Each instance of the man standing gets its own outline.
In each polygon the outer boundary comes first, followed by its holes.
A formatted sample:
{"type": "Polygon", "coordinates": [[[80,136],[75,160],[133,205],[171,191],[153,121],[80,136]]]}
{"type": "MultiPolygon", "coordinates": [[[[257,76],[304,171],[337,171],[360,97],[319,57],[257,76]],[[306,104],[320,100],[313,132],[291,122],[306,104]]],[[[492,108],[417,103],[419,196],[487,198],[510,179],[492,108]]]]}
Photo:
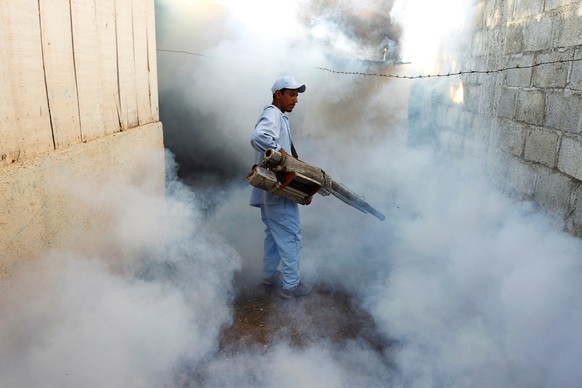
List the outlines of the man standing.
{"type": "MultiPolygon", "coordinates": [[[[264,254],[263,261],[263,285],[281,287],[280,295],[287,299],[308,295],[313,287],[300,280],[301,232],[298,203],[276,195],[270,192],[253,187],[251,195],[250,206],[260,207],[262,220],[265,225],[264,254]]],[[[289,120],[285,113],[291,112],[298,101],[298,94],[304,92],[306,88],[304,84],[298,84],[295,78],[288,76],[276,79],[271,89],[272,95],[272,104],[265,107],[259,118],[251,137],[251,144],[256,151],[256,161],[257,165],[263,160],[264,152],[270,148],[283,153],[291,154],[296,157],[296,153],[292,141],[289,120]]]]}

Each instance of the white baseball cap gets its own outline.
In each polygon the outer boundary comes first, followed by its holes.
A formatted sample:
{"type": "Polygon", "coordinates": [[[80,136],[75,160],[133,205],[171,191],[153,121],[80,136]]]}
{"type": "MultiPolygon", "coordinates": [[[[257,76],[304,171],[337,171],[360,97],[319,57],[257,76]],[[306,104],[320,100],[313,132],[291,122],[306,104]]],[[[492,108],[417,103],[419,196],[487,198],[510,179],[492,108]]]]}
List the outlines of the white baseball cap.
{"type": "Polygon", "coordinates": [[[302,93],[306,90],[306,86],[303,84],[299,84],[293,77],[289,76],[284,76],[275,80],[275,81],[271,89],[272,93],[274,93],[279,90],[284,89],[289,89],[296,90],[300,93],[302,93]]]}

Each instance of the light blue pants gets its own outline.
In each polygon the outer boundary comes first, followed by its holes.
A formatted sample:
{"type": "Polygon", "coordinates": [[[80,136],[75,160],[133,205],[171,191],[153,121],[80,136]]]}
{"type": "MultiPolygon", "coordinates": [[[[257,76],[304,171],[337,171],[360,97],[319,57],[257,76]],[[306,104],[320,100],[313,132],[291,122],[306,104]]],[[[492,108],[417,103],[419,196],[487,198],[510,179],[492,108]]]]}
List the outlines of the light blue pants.
{"type": "Polygon", "coordinates": [[[265,225],[264,254],[263,262],[264,266],[264,276],[268,278],[272,276],[279,268],[283,276],[283,289],[292,289],[299,283],[300,277],[300,258],[302,246],[301,241],[301,233],[298,204],[290,200],[284,198],[280,198],[279,203],[274,205],[261,205],[261,214],[262,220],[265,225]]]}

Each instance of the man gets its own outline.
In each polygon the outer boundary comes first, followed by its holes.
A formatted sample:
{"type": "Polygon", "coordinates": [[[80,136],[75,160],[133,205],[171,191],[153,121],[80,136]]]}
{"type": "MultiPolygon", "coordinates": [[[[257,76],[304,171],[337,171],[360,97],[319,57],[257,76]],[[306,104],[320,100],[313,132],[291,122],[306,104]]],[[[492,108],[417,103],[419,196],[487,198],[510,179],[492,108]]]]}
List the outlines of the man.
{"type": "MultiPolygon", "coordinates": [[[[260,207],[262,220],[265,225],[265,232],[263,266],[264,278],[263,282],[266,286],[281,287],[279,292],[282,297],[288,299],[307,295],[313,287],[300,280],[301,233],[298,204],[290,200],[253,186],[250,201],[251,206],[260,207]]],[[[285,113],[291,112],[297,103],[299,93],[303,93],[306,88],[304,84],[298,84],[294,77],[287,76],[276,79],[271,89],[272,95],[272,103],[264,109],[258,120],[251,137],[251,144],[256,151],[256,164],[260,163],[266,150],[271,148],[283,153],[296,155],[292,142],[289,121],[285,113]]]]}

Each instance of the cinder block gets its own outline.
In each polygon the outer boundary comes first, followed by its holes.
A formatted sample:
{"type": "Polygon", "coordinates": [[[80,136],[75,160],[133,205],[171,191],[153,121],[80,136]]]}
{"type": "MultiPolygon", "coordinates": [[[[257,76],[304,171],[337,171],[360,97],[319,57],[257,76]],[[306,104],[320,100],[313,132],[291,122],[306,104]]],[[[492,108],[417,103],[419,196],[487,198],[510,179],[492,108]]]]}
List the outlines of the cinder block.
{"type": "Polygon", "coordinates": [[[539,14],[543,10],[544,0],[515,0],[515,4],[513,16],[515,18],[520,18],[532,16],[539,14]]]}
{"type": "Polygon", "coordinates": [[[491,112],[493,112],[495,108],[496,100],[495,96],[497,89],[503,87],[500,83],[500,77],[490,77],[485,79],[481,86],[481,91],[479,94],[479,113],[483,115],[488,118],[491,118],[491,112]]]}
{"type": "Polygon", "coordinates": [[[561,19],[557,19],[556,29],[558,33],[557,34],[557,41],[555,45],[557,47],[570,47],[575,46],[582,45],[582,23],[580,22],[580,18],[577,14],[571,13],[567,18],[561,19]]]}
{"type": "Polygon", "coordinates": [[[515,158],[509,158],[507,161],[507,185],[515,191],[525,198],[531,198],[535,192],[536,172],[534,166],[528,163],[523,162],[521,159],[515,158]]]}
{"type": "Polygon", "coordinates": [[[571,74],[570,79],[569,87],[574,90],[582,90],[582,51],[578,49],[578,51],[575,55],[574,59],[578,59],[578,61],[574,62],[573,61],[571,74]]]}
{"type": "Polygon", "coordinates": [[[573,50],[566,50],[562,52],[554,52],[538,55],[536,59],[536,63],[544,63],[558,61],[563,61],[565,62],[547,64],[536,66],[533,70],[533,86],[543,88],[564,88],[567,83],[568,72],[570,67],[570,61],[573,57],[573,50]]]}
{"type": "Polygon", "coordinates": [[[508,60],[507,67],[512,68],[519,66],[520,68],[516,69],[512,69],[505,72],[506,81],[506,85],[512,87],[530,87],[532,78],[533,68],[529,67],[533,64],[534,59],[533,54],[529,54],[525,55],[514,55],[508,60]]]}
{"type": "Polygon", "coordinates": [[[558,169],[566,174],[579,180],[582,180],[582,139],[580,136],[570,135],[566,135],[562,137],[558,162],[558,169]]]}
{"type": "Polygon", "coordinates": [[[508,24],[506,33],[506,37],[504,51],[505,54],[515,54],[520,53],[524,50],[522,49],[524,40],[523,23],[516,23],[514,24],[508,24]]]}
{"type": "Polygon", "coordinates": [[[562,92],[548,95],[546,106],[546,119],[545,126],[573,133],[580,133],[582,122],[582,95],[572,94],[566,94],[562,92]]]}
{"type": "Polygon", "coordinates": [[[558,159],[558,149],[559,135],[554,131],[539,127],[539,128],[533,127],[530,130],[526,137],[524,155],[525,160],[540,163],[551,168],[555,167],[558,159]]]}
{"type": "Polygon", "coordinates": [[[498,130],[498,137],[497,146],[501,149],[517,157],[522,157],[525,147],[525,141],[528,130],[527,125],[507,120],[503,120],[500,124],[498,130]]]}
{"type": "Polygon", "coordinates": [[[511,119],[515,118],[516,112],[516,106],[518,90],[509,88],[503,88],[500,92],[498,109],[498,113],[499,117],[511,119]]]}
{"type": "Polygon", "coordinates": [[[533,19],[525,25],[523,50],[527,52],[551,49],[552,38],[553,18],[542,18],[541,20],[533,19]]]}
{"type": "Polygon", "coordinates": [[[552,212],[563,217],[569,207],[571,193],[575,186],[575,185],[571,178],[563,174],[544,168],[537,168],[537,176],[534,196],[534,200],[539,203],[552,212]]]}
{"type": "Polygon", "coordinates": [[[544,121],[545,94],[539,90],[522,90],[518,93],[516,113],[516,120],[531,124],[541,126],[544,121]]]}

